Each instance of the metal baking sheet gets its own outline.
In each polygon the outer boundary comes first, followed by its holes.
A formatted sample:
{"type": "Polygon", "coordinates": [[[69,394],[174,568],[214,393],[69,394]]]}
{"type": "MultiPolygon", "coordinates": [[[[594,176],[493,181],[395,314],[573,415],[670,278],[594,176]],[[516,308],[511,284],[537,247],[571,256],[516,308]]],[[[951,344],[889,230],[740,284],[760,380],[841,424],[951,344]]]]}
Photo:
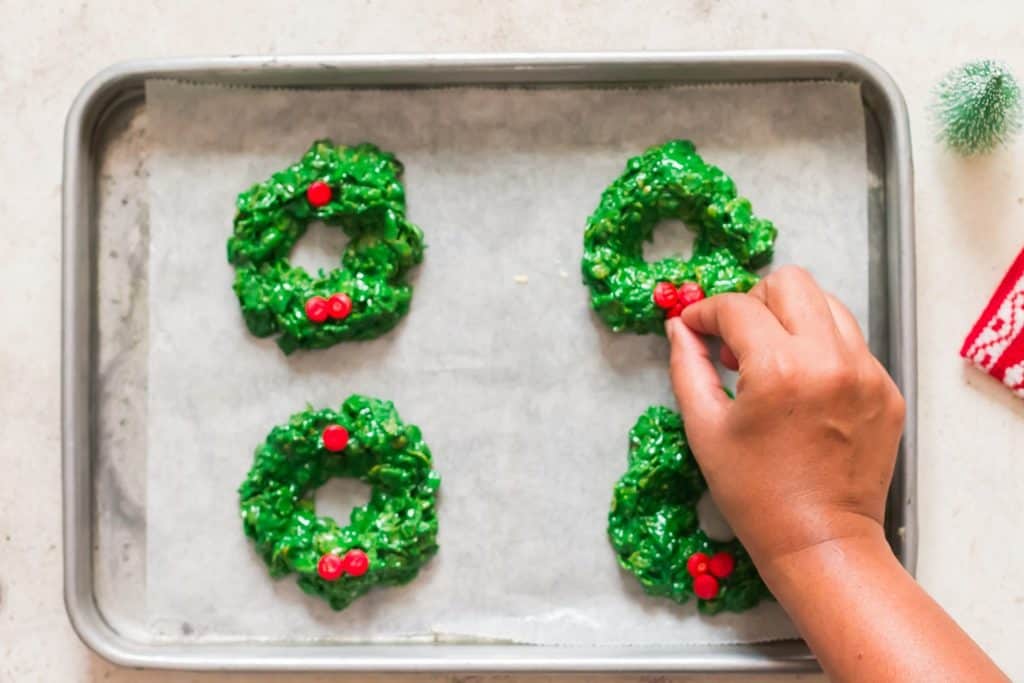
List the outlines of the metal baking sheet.
{"type": "Polygon", "coordinates": [[[868,141],[869,198],[871,342],[908,397],[908,430],[890,501],[888,535],[903,563],[913,570],[915,531],[913,501],[914,455],[913,278],[909,147],[902,99],[886,75],[865,59],[844,53],[756,53],[694,54],[296,58],[196,60],[137,63],[112,68],[88,84],[68,120],[65,189],[65,514],[66,591],[69,616],[83,639],[99,653],[123,664],[191,668],[434,670],[775,670],[814,667],[803,643],[788,641],[754,645],[643,647],[564,647],[451,643],[383,645],[335,644],[149,642],[117,611],[133,609],[129,585],[112,585],[97,565],[117,561],[131,567],[131,555],[141,551],[120,537],[105,517],[115,512],[128,519],[144,516],[143,485],[124,474],[132,469],[105,466],[145,449],[145,438],[131,430],[134,406],[125,393],[145,394],[145,373],[130,372],[141,356],[144,369],[146,335],[134,304],[147,295],[143,288],[121,298],[96,295],[109,290],[112,269],[128,277],[147,241],[144,191],[145,115],[141,86],[148,78],[170,78],[217,84],[303,87],[420,87],[505,84],[526,87],[592,85],[608,86],[778,80],[842,80],[861,84],[868,141]],[[140,229],[117,235],[114,225],[124,224],[126,215],[138,216],[140,229]]]}

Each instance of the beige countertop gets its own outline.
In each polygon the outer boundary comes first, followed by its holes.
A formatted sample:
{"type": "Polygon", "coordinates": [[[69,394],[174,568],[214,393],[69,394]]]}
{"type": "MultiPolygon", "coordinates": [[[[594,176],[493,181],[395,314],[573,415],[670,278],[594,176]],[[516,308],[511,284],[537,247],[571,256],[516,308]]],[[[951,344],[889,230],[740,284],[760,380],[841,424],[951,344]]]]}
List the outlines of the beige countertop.
{"type": "MultiPolygon", "coordinates": [[[[1019,543],[1024,522],[1024,402],[958,360],[958,345],[1015,253],[1024,245],[1024,140],[986,158],[964,162],[936,147],[927,110],[930,86],[951,66],[977,56],[1003,59],[1024,78],[1024,7],[992,0],[971,3],[890,1],[761,3],[741,0],[658,1],[635,3],[524,0],[518,3],[435,1],[431,2],[317,1],[240,2],[153,1],[64,3],[48,0],[23,4],[0,0],[0,175],[7,189],[0,196],[0,298],[6,311],[0,326],[0,414],[2,418],[0,493],[0,681],[139,681],[145,683],[253,680],[253,676],[130,671],[111,666],[80,645],[65,616],[61,594],[59,422],[60,196],[63,121],[72,99],[86,79],[111,62],[132,58],[210,54],[383,52],[670,50],[762,48],[846,48],[877,60],[902,87],[911,113],[916,178],[918,295],[920,580],[1015,680],[1024,679],[1024,544],[1019,543]]],[[[403,680],[590,680],[594,677],[426,676],[403,680]]],[[[308,676],[303,681],[386,681],[389,676],[308,676]]],[[[260,676],[258,680],[293,680],[296,676],[260,676]]]]}

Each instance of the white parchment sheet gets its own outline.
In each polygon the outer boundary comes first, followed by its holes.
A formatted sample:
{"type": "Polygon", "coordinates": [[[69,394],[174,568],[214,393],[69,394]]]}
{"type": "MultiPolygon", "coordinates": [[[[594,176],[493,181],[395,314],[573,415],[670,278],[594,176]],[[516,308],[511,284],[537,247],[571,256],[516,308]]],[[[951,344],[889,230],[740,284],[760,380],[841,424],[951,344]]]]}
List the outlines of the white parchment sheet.
{"type": "MultiPolygon", "coordinates": [[[[625,468],[628,429],[647,405],[671,402],[664,338],[610,333],[591,315],[579,272],[583,223],[630,156],[672,137],[691,138],[705,157],[733,176],[758,213],[779,226],[776,263],[804,264],[848,303],[866,329],[868,292],[867,189],[863,112],[857,85],[818,83],[643,89],[449,89],[402,91],[260,91],[151,82],[146,92],[153,144],[150,181],[151,227],[147,530],[147,607],[154,636],[173,639],[376,640],[465,637],[566,644],[629,644],[754,641],[794,636],[794,629],[774,602],[740,615],[698,616],[694,606],[646,597],[632,577],[618,568],[604,532],[612,487],[625,468]],[[242,532],[235,491],[251,464],[252,451],[273,426],[309,404],[338,406],[353,391],[394,400],[404,420],[421,425],[441,476],[439,553],[409,586],[376,590],[340,614],[301,593],[292,577],[273,582],[242,532]],[[423,265],[415,271],[412,310],[399,327],[378,340],[285,357],[272,342],[248,334],[231,288],[234,273],[224,257],[237,193],[294,162],[321,136],[348,143],[372,140],[404,161],[410,218],[424,229],[428,246],[423,265]]],[[[332,231],[315,225],[300,245],[302,259],[328,262],[316,243],[332,231]]],[[[665,228],[654,254],[680,248],[679,229],[665,228]]]]}

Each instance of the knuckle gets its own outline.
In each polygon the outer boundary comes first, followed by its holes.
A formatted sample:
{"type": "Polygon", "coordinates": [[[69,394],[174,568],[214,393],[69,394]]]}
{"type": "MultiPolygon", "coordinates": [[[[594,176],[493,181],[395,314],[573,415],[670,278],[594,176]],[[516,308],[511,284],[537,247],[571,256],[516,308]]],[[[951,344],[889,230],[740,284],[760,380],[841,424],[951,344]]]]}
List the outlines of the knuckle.
{"type": "Polygon", "coordinates": [[[889,390],[890,381],[883,368],[872,365],[866,368],[863,374],[864,378],[862,382],[863,393],[875,400],[884,399],[889,390]]]}
{"type": "Polygon", "coordinates": [[[780,281],[803,282],[809,281],[813,279],[809,272],[804,268],[800,266],[792,264],[788,264],[781,267],[772,274],[780,281]]]}
{"type": "Polygon", "coordinates": [[[819,372],[819,380],[830,393],[846,393],[855,391],[861,379],[856,367],[838,360],[823,366],[819,372]]]}
{"type": "Polygon", "coordinates": [[[762,377],[773,386],[779,389],[792,390],[798,388],[801,382],[801,374],[798,366],[783,355],[767,353],[760,353],[757,359],[758,375],[762,377]]]}
{"type": "Polygon", "coordinates": [[[898,424],[903,424],[906,416],[906,401],[895,386],[890,382],[890,388],[886,403],[886,412],[889,419],[898,424]]]}
{"type": "Polygon", "coordinates": [[[906,403],[898,387],[883,366],[878,361],[874,361],[865,373],[866,378],[864,384],[864,399],[874,406],[879,406],[884,419],[893,424],[902,424],[906,414],[906,403]]]}
{"type": "Polygon", "coordinates": [[[720,321],[726,325],[731,322],[735,322],[741,319],[745,310],[746,302],[742,299],[743,295],[731,293],[716,296],[717,301],[717,314],[720,321]]]}
{"type": "Polygon", "coordinates": [[[725,294],[720,294],[716,297],[720,311],[724,313],[735,313],[742,307],[743,303],[740,295],[735,293],[723,293],[725,294]]]}
{"type": "Polygon", "coordinates": [[[863,376],[859,370],[859,366],[844,354],[833,351],[823,351],[818,356],[815,363],[811,368],[806,367],[800,368],[803,379],[817,392],[830,394],[856,390],[863,380],[863,376]]]}

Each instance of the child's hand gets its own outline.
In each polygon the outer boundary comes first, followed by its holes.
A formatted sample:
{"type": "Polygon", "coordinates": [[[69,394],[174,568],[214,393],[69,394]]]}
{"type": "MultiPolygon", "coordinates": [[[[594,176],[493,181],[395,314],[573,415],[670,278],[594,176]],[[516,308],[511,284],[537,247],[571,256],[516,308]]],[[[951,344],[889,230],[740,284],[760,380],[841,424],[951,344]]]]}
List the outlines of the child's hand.
{"type": "Polygon", "coordinates": [[[904,402],[885,370],[871,354],[855,319],[843,305],[820,289],[809,274],[799,268],[785,267],[767,276],[748,294],[720,294],[687,308],[680,319],[670,319],[666,326],[672,349],[671,376],[691,446],[706,477],[713,498],[762,571],[784,557],[833,540],[861,537],[885,543],[882,525],[886,498],[904,419],[904,402]],[[739,372],[736,399],[731,401],[724,392],[704,344],[695,331],[723,338],[722,361],[739,372]]]}

